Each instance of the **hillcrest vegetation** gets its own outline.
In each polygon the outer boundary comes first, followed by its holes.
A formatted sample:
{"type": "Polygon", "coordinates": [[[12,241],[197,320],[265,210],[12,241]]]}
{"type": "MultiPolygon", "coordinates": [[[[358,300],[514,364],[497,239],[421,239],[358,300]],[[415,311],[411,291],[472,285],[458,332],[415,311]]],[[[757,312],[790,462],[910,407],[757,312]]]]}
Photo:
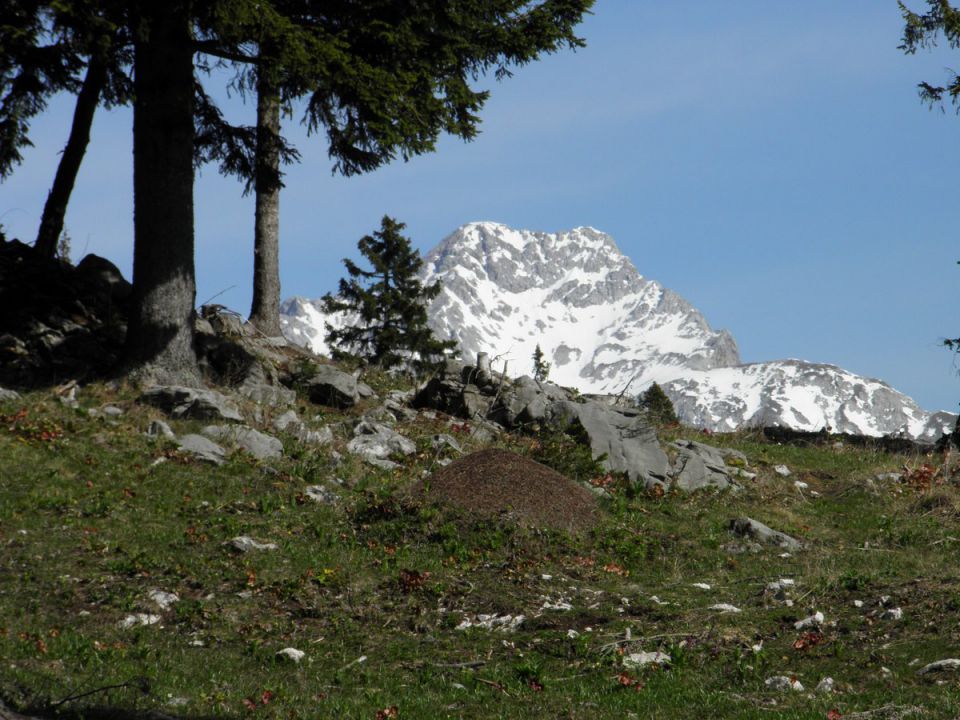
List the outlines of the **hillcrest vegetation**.
{"type": "MultiPolygon", "coordinates": [[[[960,712],[957,688],[960,591],[955,553],[960,497],[952,457],[918,445],[835,436],[750,432],[719,436],[671,424],[654,435],[639,408],[607,405],[553,385],[451,362],[422,386],[371,365],[353,374],[293,346],[279,346],[222,308],[208,307],[197,322],[202,364],[217,390],[139,389],[122,381],[61,381],[62,362],[30,389],[24,382],[33,354],[4,364],[5,385],[18,367],[20,393],[0,390],[0,656],[0,696],[8,716],[118,717],[157,712],[170,717],[545,718],[701,718],[950,717],[960,712]]],[[[90,312],[126,291],[103,265],[97,282],[89,261],[82,269],[57,264],[69,282],[95,282],[90,312]]],[[[59,329],[72,349],[108,340],[90,319],[87,335],[72,327],[59,329]]],[[[23,322],[22,347],[40,342],[23,322]]],[[[82,355],[70,371],[82,378],[82,355]]]]}

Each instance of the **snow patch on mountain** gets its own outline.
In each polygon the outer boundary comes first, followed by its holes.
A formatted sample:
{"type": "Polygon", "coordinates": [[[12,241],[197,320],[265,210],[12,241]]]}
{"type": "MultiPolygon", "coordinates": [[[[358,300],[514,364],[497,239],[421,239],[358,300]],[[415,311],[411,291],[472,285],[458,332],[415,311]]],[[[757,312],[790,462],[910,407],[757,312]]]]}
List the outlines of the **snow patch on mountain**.
{"type": "Polygon", "coordinates": [[[443,290],[430,306],[431,325],[440,336],[456,338],[466,358],[487,351],[498,366],[505,363],[512,374],[530,373],[533,352],[538,343],[551,365],[551,380],[592,393],[616,393],[634,387],[677,377],[687,370],[704,370],[740,362],[736,343],[727,331],[713,331],[700,313],[679,296],[654,281],[644,279],[608,235],[586,226],[558,234],[515,230],[501,224],[486,222],[462,226],[425,257],[424,281],[441,280],[443,290]]]}
{"type": "MultiPolygon", "coordinates": [[[[684,422],[718,432],[746,426],[779,425],[812,432],[823,429],[867,435],[901,434],[924,440],[934,440],[955,423],[954,414],[924,412],[913,400],[880,381],[864,378],[831,365],[789,360],[741,365],[735,341],[727,330],[714,331],[700,312],[677,294],[642,276],[609,236],[588,226],[557,233],[516,230],[498,223],[477,222],[459,228],[425,256],[421,277],[427,284],[440,280],[443,289],[429,307],[430,324],[438,337],[458,340],[464,359],[472,360],[479,351],[490,354],[495,368],[516,376],[531,373],[534,348],[539,344],[550,366],[550,380],[586,393],[634,395],[655,382],[662,384],[684,422]]],[[[348,316],[325,316],[319,302],[295,297],[281,305],[281,321],[287,338],[320,354],[330,354],[324,340],[326,322],[338,326],[355,321],[348,316]]]]}
{"type": "Polygon", "coordinates": [[[912,399],[879,380],[865,378],[831,365],[792,360],[784,360],[693,372],[665,384],[663,388],[673,402],[679,417],[690,424],[718,432],[724,432],[745,427],[784,426],[803,431],[827,431],[874,436],[897,435],[933,442],[953,427],[957,417],[949,413],[929,413],[921,409],[912,399]]]}

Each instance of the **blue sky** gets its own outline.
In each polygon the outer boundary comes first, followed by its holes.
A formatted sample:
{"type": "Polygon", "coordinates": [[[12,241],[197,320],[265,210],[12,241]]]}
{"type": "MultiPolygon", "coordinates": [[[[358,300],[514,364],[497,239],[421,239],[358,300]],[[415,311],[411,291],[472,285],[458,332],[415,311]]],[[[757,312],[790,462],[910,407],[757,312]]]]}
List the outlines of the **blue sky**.
{"type": "MultiPolygon", "coordinates": [[[[829,363],[888,382],[930,409],[957,409],[960,387],[955,359],[939,345],[942,337],[960,335],[956,190],[960,185],[960,116],[929,110],[916,98],[917,81],[943,82],[948,67],[960,68],[960,52],[943,48],[906,57],[897,48],[903,24],[894,0],[809,0],[800,4],[762,0],[651,2],[600,0],[581,31],[589,47],[548,57],[502,82],[480,81],[492,91],[479,138],[469,144],[445,137],[435,153],[355,178],[332,177],[322,137],[308,138],[293,118],[284,127],[303,153],[303,164],[289,169],[281,202],[282,294],[317,297],[336,286],[344,256],[356,257],[356,240],[376,228],[383,213],[402,220],[416,246],[425,252],[461,223],[490,219],[521,228],[556,231],[587,224],[611,234],[642,274],[680,293],[701,310],[714,327],[732,331],[747,362],[793,357],[829,363]]],[[[99,112],[67,220],[76,258],[90,251],[109,257],[129,275],[132,254],[131,145],[129,111],[99,112]]],[[[245,313],[251,294],[253,204],[236,182],[204,168],[196,186],[198,303],[211,299],[245,313]]],[[[11,236],[32,239],[70,122],[72,98],[61,98],[33,123],[34,150],[0,190],[0,222],[11,236]]],[[[232,100],[228,113],[237,121],[252,122],[254,108],[232,100]]]]}

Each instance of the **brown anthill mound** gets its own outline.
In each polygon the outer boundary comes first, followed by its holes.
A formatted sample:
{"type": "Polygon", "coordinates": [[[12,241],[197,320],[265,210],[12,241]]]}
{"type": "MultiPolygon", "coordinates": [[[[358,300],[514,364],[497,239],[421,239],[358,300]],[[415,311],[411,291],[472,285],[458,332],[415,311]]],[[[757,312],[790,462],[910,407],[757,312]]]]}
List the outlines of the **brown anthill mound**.
{"type": "Polygon", "coordinates": [[[554,528],[573,531],[586,529],[595,524],[599,516],[595,498],[589,491],[572,480],[546,466],[512,452],[500,449],[485,449],[462,457],[430,476],[423,484],[427,500],[445,503],[486,517],[508,515],[522,525],[554,528]]]}

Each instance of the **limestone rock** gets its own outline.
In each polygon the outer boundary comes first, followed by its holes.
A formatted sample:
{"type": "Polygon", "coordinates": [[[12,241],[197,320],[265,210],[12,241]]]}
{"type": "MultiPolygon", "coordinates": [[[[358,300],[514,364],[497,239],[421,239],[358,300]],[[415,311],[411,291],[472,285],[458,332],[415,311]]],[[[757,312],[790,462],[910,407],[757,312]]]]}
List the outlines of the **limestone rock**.
{"type": "Polygon", "coordinates": [[[763,544],[772,545],[791,550],[796,550],[802,547],[801,543],[793,537],[772,529],[762,523],[747,517],[743,517],[730,520],[730,530],[739,536],[749,538],[763,544]]]}
{"type": "Polygon", "coordinates": [[[7,402],[17,400],[21,398],[20,394],[15,391],[7,389],[0,387],[0,402],[7,402]]]}
{"type": "Polygon", "coordinates": [[[243,418],[235,404],[222,394],[213,390],[192,388],[180,386],[154,386],[141,395],[139,401],[159,408],[173,417],[180,418],[242,422],[243,418]]]}
{"type": "Polygon", "coordinates": [[[686,491],[693,491],[708,487],[723,489],[740,487],[733,480],[725,462],[724,451],[714,447],[693,441],[679,440],[672,444],[679,452],[672,469],[675,488],[686,491]]]}
{"type": "Polygon", "coordinates": [[[254,457],[261,460],[265,459],[281,457],[283,453],[283,445],[278,439],[260,432],[252,428],[244,426],[232,426],[222,425],[204,427],[202,431],[204,435],[219,440],[226,440],[231,441],[254,457]]]}
{"type": "Polygon", "coordinates": [[[319,404],[343,409],[354,406],[360,398],[356,378],[329,365],[320,365],[313,376],[308,382],[308,393],[311,401],[319,404]]]}
{"type": "Polygon", "coordinates": [[[396,454],[408,456],[417,451],[414,443],[385,425],[361,420],[354,429],[354,438],[347,444],[347,449],[350,453],[360,456],[369,462],[373,460],[388,460],[390,456],[396,454]]]}
{"type": "Polygon", "coordinates": [[[666,479],[669,467],[668,458],[660,446],[655,431],[647,424],[639,410],[610,407],[595,403],[577,403],[566,400],[552,403],[549,409],[549,422],[562,430],[576,420],[582,425],[589,438],[594,457],[606,454],[604,464],[610,471],[625,471],[633,482],[643,483],[666,479]]]}
{"type": "Polygon", "coordinates": [[[161,420],[152,420],[149,426],[146,434],[151,437],[161,437],[172,440],[176,439],[175,435],[169,424],[161,420]]]}
{"type": "Polygon", "coordinates": [[[252,551],[262,551],[275,550],[279,547],[274,543],[261,543],[247,536],[238,536],[229,541],[226,544],[233,549],[238,552],[244,553],[252,551]]]}
{"type": "Polygon", "coordinates": [[[179,442],[179,450],[189,454],[200,460],[217,465],[223,464],[225,457],[225,452],[223,448],[202,435],[193,434],[189,434],[182,437],[179,442]]]}

